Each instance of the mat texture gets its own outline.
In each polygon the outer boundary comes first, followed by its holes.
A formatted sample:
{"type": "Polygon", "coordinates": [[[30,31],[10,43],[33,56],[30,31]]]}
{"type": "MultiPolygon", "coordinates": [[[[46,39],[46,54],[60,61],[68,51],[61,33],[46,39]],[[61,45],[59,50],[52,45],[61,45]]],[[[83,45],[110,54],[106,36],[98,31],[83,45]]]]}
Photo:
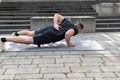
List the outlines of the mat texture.
{"type": "Polygon", "coordinates": [[[60,41],[55,43],[46,44],[42,45],[39,49],[36,45],[30,44],[32,45],[20,44],[16,43],[8,42],[4,45],[6,45],[6,50],[4,51],[100,51],[105,49],[98,43],[94,40],[81,40],[80,38],[74,37],[71,39],[71,42],[73,42],[77,45],[74,47],[67,47],[66,44],[65,40],[60,41]]]}

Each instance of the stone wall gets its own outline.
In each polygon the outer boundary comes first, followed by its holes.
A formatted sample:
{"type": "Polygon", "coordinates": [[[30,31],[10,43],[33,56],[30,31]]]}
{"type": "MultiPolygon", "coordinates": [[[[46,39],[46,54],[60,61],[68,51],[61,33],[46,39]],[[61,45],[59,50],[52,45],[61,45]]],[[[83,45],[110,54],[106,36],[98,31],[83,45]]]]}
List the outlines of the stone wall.
{"type": "Polygon", "coordinates": [[[108,16],[113,15],[120,15],[120,3],[99,3],[101,4],[97,4],[94,6],[97,12],[100,16],[105,15],[106,16],[110,15],[108,16]]]}

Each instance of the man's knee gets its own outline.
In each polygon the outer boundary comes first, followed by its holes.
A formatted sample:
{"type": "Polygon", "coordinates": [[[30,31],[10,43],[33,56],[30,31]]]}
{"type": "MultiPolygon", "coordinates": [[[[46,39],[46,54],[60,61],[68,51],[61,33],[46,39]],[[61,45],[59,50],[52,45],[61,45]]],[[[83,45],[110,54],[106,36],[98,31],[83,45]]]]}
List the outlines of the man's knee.
{"type": "Polygon", "coordinates": [[[35,35],[35,31],[30,31],[30,33],[28,33],[32,36],[35,35]]]}
{"type": "Polygon", "coordinates": [[[24,38],[24,43],[27,44],[34,44],[34,41],[32,37],[30,37],[25,39],[24,38]]]}
{"type": "Polygon", "coordinates": [[[31,36],[33,36],[35,33],[35,31],[25,30],[24,31],[25,33],[31,36]]]}

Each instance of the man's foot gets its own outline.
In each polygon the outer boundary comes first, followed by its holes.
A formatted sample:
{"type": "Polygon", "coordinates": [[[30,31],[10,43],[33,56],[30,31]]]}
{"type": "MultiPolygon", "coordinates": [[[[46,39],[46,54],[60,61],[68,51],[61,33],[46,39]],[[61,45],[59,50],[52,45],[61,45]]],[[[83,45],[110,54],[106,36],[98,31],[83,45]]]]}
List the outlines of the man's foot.
{"type": "Polygon", "coordinates": [[[0,51],[4,51],[5,50],[4,41],[3,43],[0,39],[0,51]]]}

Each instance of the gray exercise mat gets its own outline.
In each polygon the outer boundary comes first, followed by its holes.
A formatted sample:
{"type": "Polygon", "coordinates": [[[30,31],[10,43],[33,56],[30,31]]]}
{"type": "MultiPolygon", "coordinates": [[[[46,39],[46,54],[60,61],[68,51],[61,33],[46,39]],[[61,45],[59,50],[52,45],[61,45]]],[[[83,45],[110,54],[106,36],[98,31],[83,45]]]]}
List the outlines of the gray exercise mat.
{"type": "Polygon", "coordinates": [[[6,50],[4,51],[34,51],[32,52],[36,51],[40,52],[38,51],[100,51],[105,49],[98,43],[94,40],[81,40],[80,38],[74,37],[71,39],[71,42],[73,42],[77,45],[73,47],[67,47],[66,44],[65,40],[60,41],[55,43],[45,44],[40,47],[40,48],[35,45],[32,44],[28,45],[24,44],[20,44],[16,43],[8,42],[4,45],[6,45],[6,50]]]}

